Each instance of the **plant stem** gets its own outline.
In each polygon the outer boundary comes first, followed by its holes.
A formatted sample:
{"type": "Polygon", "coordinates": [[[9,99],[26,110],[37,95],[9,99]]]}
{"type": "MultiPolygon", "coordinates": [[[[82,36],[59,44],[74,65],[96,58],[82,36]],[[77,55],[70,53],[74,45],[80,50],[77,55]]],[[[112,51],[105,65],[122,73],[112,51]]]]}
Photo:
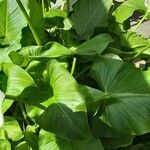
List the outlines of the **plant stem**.
{"type": "Polygon", "coordinates": [[[27,117],[24,106],[22,102],[19,102],[20,107],[22,112],[22,114],[24,118],[25,119],[26,119],[26,115],[27,117]]]}
{"type": "Polygon", "coordinates": [[[42,0],[42,6],[43,16],[45,16],[45,4],[44,0],[42,0]]]}
{"type": "Polygon", "coordinates": [[[42,44],[41,39],[40,39],[38,34],[35,29],[27,13],[21,1],[20,0],[16,0],[19,6],[25,17],[30,28],[33,35],[38,46],[42,46],[42,44]]]}
{"type": "Polygon", "coordinates": [[[60,11],[64,11],[65,3],[66,5],[66,1],[67,0],[63,1],[60,9],[62,10],[60,11]]]}
{"type": "Polygon", "coordinates": [[[74,57],[73,59],[71,71],[71,75],[73,75],[75,70],[76,62],[76,58],[74,57]]]}
{"type": "Polygon", "coordinates": [[[48,10],[52,9],[51,8],[51,3],[52,2],[48,1],[48,10]]]}
{"type": "Polygon", "coordinates": [[[149,10],[148,8],[144,16],[143,17],[136,26],[133,30],[134,33],[139,27],[146,18],[149,12],[149,10]]]}
{"type": "Polygon", "coordinates": [[[14,96],[9,95],[5,95],[5,99],[14,100],[17,98],[14,96]]]}
{"type": "Polygon", "coordinates": [[[66,9],[68,15],[70,11],[70,0],[66,0],[66,9]]]}
{"type": "Polygon", "coordinates": [[[124,52],[116,48],[115,48],[108,46],[107,50],[109,50],[107,51],[118,55],[134,55],[136,53],[134,52],[124,52]]]}
{"type": "Polygon", "coordinates": [[[141,54],[149,48],[149,45],[147,46],[146,47],[144,50],[140,51],[135,54],[134,59],[141,55],[141,54]]]}

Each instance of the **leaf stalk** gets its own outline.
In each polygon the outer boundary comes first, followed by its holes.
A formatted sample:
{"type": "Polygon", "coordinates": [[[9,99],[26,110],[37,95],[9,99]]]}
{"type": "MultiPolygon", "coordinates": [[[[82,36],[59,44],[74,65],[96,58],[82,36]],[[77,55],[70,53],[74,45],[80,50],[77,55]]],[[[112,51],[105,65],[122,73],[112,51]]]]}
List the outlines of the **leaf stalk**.
{"type": "Polygon", "coordinates": [[[37,34],[36,30],[33,25],[30,18],[27,13],[21,1],[20,0],[16,0],[19,6],[25,17],[30,28],[33,35],[38,46],[42,46],[42,43],[40,38],[39,37],[38,32],[37,34]]]}

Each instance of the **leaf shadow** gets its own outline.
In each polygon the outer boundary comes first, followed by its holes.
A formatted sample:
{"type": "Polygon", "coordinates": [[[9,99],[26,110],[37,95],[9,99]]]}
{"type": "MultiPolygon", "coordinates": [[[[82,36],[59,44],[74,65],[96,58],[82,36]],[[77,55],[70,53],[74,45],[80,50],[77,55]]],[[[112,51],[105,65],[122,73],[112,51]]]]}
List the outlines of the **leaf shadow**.
{"type": "Polygon", "coordinates": [[[79,111],[75,112],[70,108],[65,105],[66,104],[58,103],[52,103],[41,115],[36,118],[37,123],[41,126],[40,127],[49,132],[51,132],[62,138],[70,140],[87,140],[91,138],[91,134],[90,132],[89,125],[87,117],[87,113],[84,111],[79,111]]]}

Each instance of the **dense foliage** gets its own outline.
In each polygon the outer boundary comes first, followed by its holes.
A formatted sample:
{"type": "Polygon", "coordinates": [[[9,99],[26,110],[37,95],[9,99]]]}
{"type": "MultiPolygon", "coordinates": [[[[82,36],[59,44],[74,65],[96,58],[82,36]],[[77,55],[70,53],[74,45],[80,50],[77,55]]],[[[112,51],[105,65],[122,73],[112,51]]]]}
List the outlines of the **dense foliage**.
{"type": "Polygon", "coordinates": [[[150,18],[150,0],[95,0],[0,0],[0,104],[0,150],[79,150],[108,150],[112,149],[129,150],[150,150],[150,70],[149,66],[150,60],[150,44],[149,35],[146,37],[144,33],[139,30],[142,23],[150,18]]]}

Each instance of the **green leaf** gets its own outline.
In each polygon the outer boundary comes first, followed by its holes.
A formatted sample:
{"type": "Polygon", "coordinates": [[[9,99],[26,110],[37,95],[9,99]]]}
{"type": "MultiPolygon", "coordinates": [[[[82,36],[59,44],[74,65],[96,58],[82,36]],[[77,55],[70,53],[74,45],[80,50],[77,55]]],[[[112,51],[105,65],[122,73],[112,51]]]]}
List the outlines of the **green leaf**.
{"type": "Polygon", "coordinates": [[[15,150],[32,150],[32,149],[29,145],[28,146],[26,142],[22,142],[18,144],[15,148],[15,150]]]}
{"type": "Polygon", "coordinates": [[[36,31],[36,33],[37,31],[39,35],[41,40],[42,40],[44,44],[46,40],[45,30],[44,23],[43,12],[42,8],[41,1],[33,0],[28,0],[29,4],[28,6],[29,10],[29,16],[31,20],[32,24],[34,27],[36,31]]]}
{"type": "Polygon", "coordinates": [[[47,131],[54,133],[59,136],[66,139],[77,140],[82,140],[89,139],[91,136],[88,123],[86,109],[85,101],[82,94],[80,93],[78,85],[76,81],[66,69],[65,67],[55,60],[51,60],[48,65],[48,73],[50,81],[50,85],[52,86],[53,90],[54,96],[51,100],[51,104],[49,106],[44,112],[43,114],[38,117],[37,116],[37,121],[41,127],[47,131]]]}
{"type": "Polygon", "coordinates": [[[97,89],[91,87],[80,85],[80,88],[85,98],[88,112],[88,114],[91,113],[91,115],[94,115],[96,111],[97,111],[99,107],[99,103],[106,97],[105,93],[104,93],[97,89]]]}
{"type": "Polygon", "coordinates": [[[38,136],[34,133],[30,131],[26,131],[24,134],[25,136],[25,140],[27,144],[31,147],[32,147],[33,150],[38,150],[38,136]]]}
{"type": "Polygon", "coordinates": [[[89,141],[71,141],[64,139],[60,138],[53,134],[45,131],[43,130],[40,131],[39,142],[39,150],[51,149],[54,150],[104,150],[101,144],[100,140],[95,140],[93,139],[89,141]]]}
{"type": "Polygon", "coordinates": [[[66,18],[67,17],[67,13],[59,9],[51,9],[45,13],[45,18],[46,18],[49,19],[47,18],[57,17],[61,17],[66,18]]]}
{"type": "Polygon", "coordinates": [[[121,38],[122,46],[129,47],[127,48],[134,49],[132,50],[138,53],[141,53],[150,54],[150,42],[145,38],[133,32],[128,32],[124,34],[122,34],[121,38]]]}
{"type": "Polygon", "coordinates": [[[73,13],[71,17],[74,27],[79,38],[84,40],[85,39],[89,39],[93,34],[95,28],[98,27],[106,27],[108,23],[108,18],[109,10],[113,3],[112,0],[85,0],[78,0],[75,4],[73,8],[75,8],[74,9],[73,13]]]}
{"type": "Polygon", "coordinates": [[[149,102],[150,96],[150,88],[147,82],[148,80],[145,76],[143,72],[137,69],[132,65],[130,63],[126,63],[122,61],[112,59],[100,58],[93,62],[92,70],[91,73],[93,78],[96,81],[100,88],[102,88],[107,97],[108,98],[104,100],[104,111],[101,117],[100,118],[106,123],[119,132],[122,132],[127,134],[138,135],[146,133],[150,131],[150,117],[149,113],[150,107],[150,100],[149,102]]]}
{"type": "Polygon", "coordinates": [[[133,0],[129,0],[125,1],[115,10],[113,14],[115,17],[117,22],[122,23],[130,17],[131,17],[134,12],[134,11],[139,10],[145,11],[147,10],[145,5],[144,4],[144,0],[135,0],[137,1],[133,0]]]}
{"type": "Polygon", "coordinates": [[[14,119],[14,118],[6,116],[4,120],[5,120],[4,126],[3,127],[7,134],[8,138],[14,141],[17,141],[21,139],[23,135],[22,136],[22,131],[17,121],[17,120],[14,119]]]}
{"type": "Polygon", "coordinates": [[[14,101],[13,100],[5,99],[3,102],[2,109],[3,114],[4,113],[10,108],[14,101]]]}
{"type": "Polygon", "coordinates": [[[121,147],[126,147],[132,144],[133,143],[133,139],[132,136],[128,135],[124,135],[126,136],[123,136],[119,138],[101,139],[102,143],[103,144],[105,149],[109,150],[113,149],[117,149],[121,147]]]}
{"type": "Polygon", "coordinates": [[[9,142],[9,141],[2,139],[0,141],[0,149],[3,150],[11,150],[11,146],[9,142]]]}
{"type": "Polygon", "coordinates": [[[100,138],[102,142],[105,149],[116,149],[120,147],[124,147],[130,145],[133,141],[133,137],[130,135],[128,135],[124,133],[120,133],[116,130],[115,130],[111,127],[98,118],[96,117],[95,116],[92,120],[92,128],[93,134],[96,138],[100,138]]]}
{"type": "Polygon", "coordinates": [[[8,46],[10,47],[0,48],[0,71],[2,68],[2,63],[5,62],[9,62],[10,64],[11,60],[9,57],[9,53],[13,51],[17,51],[16,50],[14,46],[8,46]]]}
{"type": "Polygon", "coordinates": [[[47,100],[51,97],[53,96],[53,92],[51,87],[46,87],[47,86],[43,87],[39,88],[41,87],[28,87],[25,89],[24,90],[19,96],[18,94],[17,100],[24,101],[22,102],[32,105],[36,105],[34,106],[38,105],[38,104],[43,102],[47,100]]]}
{"type": "Polygon", "coordinates": [[[9,55],[9,56],[13,63],[19,65],[20,67],[21,63],[22,65],[24,61],[24,57],[20,54],[14,51],[12,51],[9,55]]]}
{"type": "Polygon", "coordinates": [[[4,129],[2,128],[0,128],[0,139],[5,139],[6,137],[5,138],[6,134],[6,133],[4,129]]]}
{"type": "MultiPolygon", "coordinates": [[[[4,44],[6,45],[13,44],[17,47],[15,48],[20,48],[20,43],[22,28],[23,28],[27,25],[26,22],[26,21],[16,1],[8,0],[2,0],[0,3],[0,36],[0,43],[4,44]]],[[[26,7],[26,0],[24,0],[24,4],[26,7]]]]}
{"type": "Polygon", "coordinates": [[[80,55],[90,56],[90,58],[93,54],[94,56],[96,55],[100,55],[108,45],[109,43],[113,42],[113,40],[110,35],[103,33],[105,34],[101,34],[97,36],[86,42],[85,42],[78,47],[76,51],[77,54],[80,55]]]}
{"type": "Polygon", "coordinates": [[[94,137],[97,138],[111,139],[115,138],[113,139],[116,139],[126,135],[126,133],[118,132],[118,131],[114,129],[110,126],[104,122],[99,118],[97,116],[99,115],[95,115],[92,119],[91,121],[91,125],[94,137]]]}
{"type": "Polygon", "coordinates": [[[55,58],[58,57],[70,55],[74,54],[74,52],[60,44],[56,42],[52,42],[51,44],[51,42],[47,44],[43,47],[43,51],[41,55],[43,57],[55,58]]]}
{"type": "Polygon", "coordinates": [[[25,56],[32,56],[32,58],[55,58],[63,56],[73,55],[74,53],[74,52],[60,44],[56,42],[50,42],[45,45],[43,46],[32,46],[26,47],[21,50],[21,54],[25,56]]]}
{"type": "Polygon", "coordinates": [[[7,85],[6,95],[17,96],[27,87],[30,86],[34,86],[35,84],[33,80],[29,74],[24,70],[20,67],[16,65],[9,63],[3,63],[3,69],[4,73],[8,76],[7,85]]]}

